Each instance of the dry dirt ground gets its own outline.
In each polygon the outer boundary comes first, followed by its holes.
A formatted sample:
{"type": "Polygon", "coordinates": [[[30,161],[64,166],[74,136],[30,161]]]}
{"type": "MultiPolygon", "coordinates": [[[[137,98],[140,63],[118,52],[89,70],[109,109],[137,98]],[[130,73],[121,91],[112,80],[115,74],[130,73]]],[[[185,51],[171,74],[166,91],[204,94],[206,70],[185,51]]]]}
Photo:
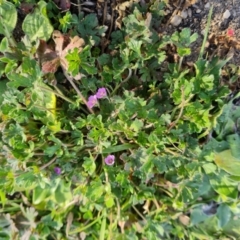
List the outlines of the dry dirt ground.
{"type": "Polygon", "coordinates": [[[240,0],[169,0],[166,10],[168,19],[165,28],[166,33],[177,31],[175,30],[180,30],[185,27],[189,27],[193,32],[197,32],[199,36],[198,40],[192,47],[193,53],[190,58],[193,62],[197,58],[200,50],[203,39],[203,35],[207,25],[208,16],[211,6],[213,6],[213,11],[209,33],[209,37],[206,46],[209,55],[219,55],[220,57],[233,56],[230,62],[240,66],[240,0]],[[227,41],[226,36],[227,29],[234,29],[234,41],[227,41]],[[180,23],[174,21],[176,18],[180,23]],[[177,14],[179,17],[175,18],[177,14]]]}
{"type": "MultiPolygon", "coordinates": [[[[159,28],[157,31],[162,35],[166,34],[169,35],[186,27],[191,29],[192,33],[197,32],[199,37],[196,42],[192,44],[192,54],[185,59],[185,63],[193,64],[197,60],[203,40],[207,25],[208,16],[211,8],[213,5],[213,10],[210,27],[208,35],[208,40],[205,47],[205,57],[210,58],[214,56],[219,56],[220,59],[225,59],[231,56],[232,57],[228,64],[235,64],[238,68],[238,81],[240,84],[240,4],[240,0],[161,0],[166,2],[168,6],[164,9],[165,15],[163,21],[159,24],[159,28]],[[230,38],[227,37],[227,32],[230,28],[234,31],[234,36],[230,38]],[[174,18],[180,21],[174,23],[174,18]]],[[[108,30],[106,42],[111,41],[111,37],[109,37],[112,31],[116,30],[118,28],[119,24],[118,20],[120,15],[123,17],[130,13],[130,8],[131,4],[138,3],[142,5],[150,2],[148,1],[154,2],[154,0],[131,0],[127,1],[123,0],[82,0],[82,9],[87,14],[91,12],[97,13],[100,24],[108,26],[108,30]]],[[[239,83],[237,88],[240,89],[240,85],[239,83]]]]}

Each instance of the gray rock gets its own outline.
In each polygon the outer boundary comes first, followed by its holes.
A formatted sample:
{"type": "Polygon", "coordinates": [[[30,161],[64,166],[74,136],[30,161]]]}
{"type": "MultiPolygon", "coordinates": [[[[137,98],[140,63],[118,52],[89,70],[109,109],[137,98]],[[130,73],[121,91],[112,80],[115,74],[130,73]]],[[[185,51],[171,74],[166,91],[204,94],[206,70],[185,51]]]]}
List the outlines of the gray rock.
{"type": "Polygon", "coordinates": [[[182,17],[178,15],[176,15],[171,19],[170,23],[175,26],[178,26],[182,21],[182,17]]]}

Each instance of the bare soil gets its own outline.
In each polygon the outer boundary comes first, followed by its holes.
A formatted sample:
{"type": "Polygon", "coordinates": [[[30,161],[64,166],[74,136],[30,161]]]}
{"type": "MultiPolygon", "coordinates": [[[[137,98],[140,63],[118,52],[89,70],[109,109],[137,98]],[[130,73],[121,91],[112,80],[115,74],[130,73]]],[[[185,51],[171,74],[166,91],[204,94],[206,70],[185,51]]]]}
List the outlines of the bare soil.
{"type": "Polygon", "coordinates": [[[210,25],[208,41],[206,45],[206,50],[208,51],[208,55],[218,55],[220,58],[228,56],[232,56],[231,63],[239,66],[240,64],[240,0],[169,0],[167,6],[166,10],[167,16],[167,24],[163,26],[160,26],[160,32],[163,28],[166,34],[171,33],[175,31],[179,31],[183,28],[187,27],[191,29],[193,34],[195,31],[199,36],[197,42],[192,45],[192,55],[188,59],[188,61],[196,61],[199,52],[203,41],[204,34],[206,30],[208,16],[211,6],[213,6],[213,12],[210,25]],[[234,41],[227,41],[226,34],[228,29],[233,29],[235,34],[234,35],[234,41]],[[172,25],[171,22],[175,15],[181,16],[181,23],[177,26],[172,25]],[[224,13],[227,9],[231,15],[227,18],[224,18],[224,13]]]}

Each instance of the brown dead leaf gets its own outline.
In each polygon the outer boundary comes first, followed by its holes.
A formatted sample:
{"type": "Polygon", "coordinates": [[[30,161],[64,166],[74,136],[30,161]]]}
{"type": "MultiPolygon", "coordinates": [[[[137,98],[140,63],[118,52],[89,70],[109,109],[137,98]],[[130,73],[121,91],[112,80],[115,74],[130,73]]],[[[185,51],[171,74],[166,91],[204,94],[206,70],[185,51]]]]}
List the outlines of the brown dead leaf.
{"type": "Polygon", "coordinates": [[[152,15],[149,11],[146,15],[145,26],[149,28],[151,24],[152,19],[152,15]]]}
{"type": "Polygon", "coordinates": [[[69,236],[69,232],[73,221],[73,214],[74,213],[70,212],[67,217],[66,233],[67,238],[69,236]]]}
{"type": "Polygon", "coordinates": [[[83,39],[77,36],[75,36],[72,38],[66,35],[64,35],[59,31],[54,31],[52,35],[52,39],[54,40],[55,44],[55,49],[53,50],[43,41],[41,41],[38,50],[38,59],[39,57],[41,64],[42,62],[42,71],[45,73],[52,73],[56,72],[58,67],[61,66],[65,72],[68,70],[68,62],[66,59],[66,55],[70,52],[76,48],[77,48],[78,52],[81,52],[85,43],[83,39]]]}
{"type": "Polygon", "coordinates": [[[49,60],[42,63],[42,69],[43,73],[55,73],[57,70],[60,64],[59,58],[58,57],[52,60],[49,60]]]}
{"type": "Polygon", "coordinates": [[[64,70],[67,71],[68,69],[68,62],[65,57],[66,57],[67,54],[76,48],[78,49],[78,52],[81,52],[85,43],[83,39],[77,36],[74,36],[73,38],[69,38],[64,35],[60,32],[58,31],[54,31],[53,34],[53,39],[56,45],[55,50],[58,55],[60,59],[60,63],[64,70]],[[67,42],[65,41],[69,42],[68,44],[64,49],[64,42],[67,42]],[[70,39],[70,43],[69,40],[70,39]]]}
{"type": "Polygon", "coordinates": [[[60,63],[59,64],[59,59],[57,54],[52,47],[47,44],[46,41],[42,40],[40,40],[40,43],[37,50],[37,56],[39,60],[42,67],[42,71],[45,73],[52,73],[56,72],[57,69],[60,63]]]}
{"type": "Polygon", "coordinates": [[[143,206],[144,212],[142,213],[147,214],[150,212],[149,208],[151,204],[150,200],[147,200],[143,206]]]}
{"type": "Polygon", "coordinates": [[[207,50],[211,56],[216,55],[217,55],[221,58],[223,58],[227,56],[227,58],[232,58],[236,50],[240,50],[240,44],[238,40],[233,36],[231,37],[226,36],[228,35],[221,35],[211,34],[208,39],[208,43],[207,50]]]}
{"type": "Polygon", "coordinates": [[[36,4],[32,3],[21,3],[20,8],[19,6],[20,12],[21,12],[25,14],[28,14],[32,12],[33,11],[36,4]]]}
{"type": "Polygon", "coordinates": [[[182,224],[186,226],[189,225],[190,221],[190,218],[186,215],[183,214],[179,216],[179,220],[182,224]]]}
{"type": "Polygon", "coordinates": [[[68,54],[68,52],[75,49],[76,47],[78,50],[78,52],[81,52],[85,43],[83,39],[77,36],[74,36],[71,40],[67,47],[63,50],[62,55],[66,56],[64,55],[68,54]]]}
{"type": "Polygon", "coordinates": [[[53,41],[54,39],[55,45],[55,51],[56,51],[58,55],[62,55],[62,52],[65,47],[70,43],[70,39],[68,35],[65,35],[63,34],[59,31],[55,30],[54,32],[53,30],[52,37],[53,41]]]}

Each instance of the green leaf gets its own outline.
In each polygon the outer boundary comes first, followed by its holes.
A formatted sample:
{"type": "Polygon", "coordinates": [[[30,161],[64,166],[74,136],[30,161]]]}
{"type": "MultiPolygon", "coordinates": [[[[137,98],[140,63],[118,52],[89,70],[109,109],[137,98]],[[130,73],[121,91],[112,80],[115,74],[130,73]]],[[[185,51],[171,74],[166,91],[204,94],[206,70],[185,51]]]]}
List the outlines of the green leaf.
{"type": "Polygon", "coordinates": [[[208,218],[209,218],[209,216],[205,214],[204,213],[202,209],[200,208],[195,208],[197,209],[193,209],[191,213],[191,222],[194,226],[195,225],[201,222],[202,222],[208,218]]]}
{"type": "Polygon", "coordinates": [[[34,205],[37,205],[45,201],[51,194],[49,187],[45,186],[45,188],[40,188],[42,187],[38,186],[33,189],[33,200],[32,200],[34,205]]]}
{"type": "Polygon", "coordinates": [[[130,39],[128,43],[127,44],[129,48],[139,54],[138,55],[140,58],[141,56],[141,49],[142,41],[137,40],[133,39],[130,39]]]}
{"type": "Polygon", "coordinates": [[[22,28],[25,33],[30,39],[31,42],[39,40],[37,39],[42,39],[46,41],[50,38],[53,31],[53,28],[47,16],[46,11],[47,4],[43,1],[39,1],[38,3],[38,7],[36,7],[33,13],[28,14],[25,18],[23,22],[22,28]]]}
{"type": "Polygon", "coordinates": [[[96,74],[98,70],[97,69],[95,66],[95,57],[94,59],[91,55],[91,52],[90,45],[86,45],[88,46],[85,46],[83,50],[81,51],[79,55],[81,63],[80,66],[80,68],[84,70],[89,74],[96,74]]]}
{"type": "Polygon", "coordinates": [[[104,185],[103,185],[101,180],[100,179],[96,179],[96,180],[91,182],[91,183],[87,188],[86,196],[90,199],[92,200],[90,201],[97,201],[101,199],[102,199],[104,191],[104,185]]]}
{"type": "Polygon", "coordinates": [[[139,132],[139,131],[143,126],[143,122],[141,120],[137,119],[135,119],[132,123],[130,127],[131,129],[137,132],[139,132]]]}
{"type": "Polygon", "coordinates": [[[45,154],[50,157],[54,156],[54,153],[55,155],[57,151],[61,150],[61,146],[59,145],[56,145],[52,146],[48,146],[44,151],[45,154]]]}
{"type": "Polygon", "coordinates": [[[107,208],[112,208],[110,207],[114,206],[114,196],[109,194],[107,195],[105,195],[105,204],[107,208]]]}
{"type": "Polygon", "coordinates": [[[207,174],[216,172],[217,167],[216,166],[215,164],[211,163],[206,163],[204,164],[203,164],[202,168],[203,166],[203,168],[207,174]]]}
{"type": "Polygon", "coordinates": [[[1,62],[0,63],[0,78],[1,78],[5,71],[5,64],[1,62]]]}
{"type": "Polygon", "coordinates": [[[209,91],[213,89],[214,85],[214,77],[211,73],[211,75],[207,75],[203,76],[201,80],[202,80],[200,84],[200,87],[205,90],[206,89],[209,91]]]}
{"type": "Polygon", "coordinates": [[[83,165],[82,165],[86,172],[88,172],[88,173],[90,176],[93,175],[96,169],[96,166],[95,161],[92,157],[88,158],[86,158],[85,156],[84,161],[83,165]]]}
{"type": "Polygon", "coordinates": [[[217,212],[217,216],[219,220],[219,225],[221,228],[225,226],[229,221],[230,219],[232,214],[231,213],[229,206],[225,204],[222,204],[218,207],[217,212]]]}
{"type": "Polygon", "coordinates": [[[13,73],[9,73],[7,76],[10,80],[14,80],[8,83],[9,88],[10,87],[12,87],[17,88],[21,86],[22,87],[31,87],[33,84],[31,78],[26,77],[21,74],[15,73],[11,72],[13,73]]]}
{"type": "Polygon", "coordinates": [[[190,38],[191,30],[189,28],[185,28],[181,30],[183,31],[180,32],[180,38],[185,39],[186,39],[190,38]]]}
{"type": "Polygon", "coordinates": [[[7,201],[6,195],[1,189],[0,191],[0,201],[3,207],[4,207],[8,200],[7,201]]]}
{"type": "Polygon", "coordinates": [[[194,33],[194,34],[190,36],[190,43],[191,43],[195,42],[198,38],[198,34],[196,33],[194,33]]]}
{"type": "Polygon", "coordinates": [[[5,37],[4,37],[1,42],[0,45],[0,52],[4,52],[3,53],[7,51],[9,48],[8,39],[5,37]]]}
{"type": "Polygon", "coordinates": [[[79,51],[76,47],[75,49],[67,54],[65,58],[67,59],[69,65],[67,70],[72,73],[73,76],[76,76],[79,72],[79,68],[81,64],[81,60],[78,52],[79,51]]]}
{"type": "Polygon", "coordinates": [[[36,119],[40,120],[41,121],[46,125],[47,125],[50,130],[54,132],[57,132],[61,130],[61,123],[57,121],[56,116],[56,105],[57,99],[55,94],[51,88],[40,80],[40,81],[34,84],[34,88],[32,88],[32,92],[30,96],[26,100],[26,104],[28,108],[32,111],[36,119]]]}
{"type": "Polygon", "coordinates": [[[65,204],[68,202],[70,202],[72,199],[71,187],[71,182],[67,183],[62,180],[58,180],[56,184],[57,184],[57,187],[55,191],[54,192],[54,198],[57,203],[62,204],[62,203],[65,204]]]}
{"type": "Polygon", "coordinates": [[[45,215],[41,218],[41,222],[44,223],[45,226],[50,226],[52,228],[57,230],[58,231],[59,231],[63,224],[58,222],[59,221],[54,220],[52,216],[51,215],[53,214],[47,214],[49,215],[45,215]]]}
{"type": "Polygon", "coordinates": [[[229,144],[231,152],[231,155],[237,159],[239,159],[239,164],[240,162],[240,136],[236,133],[237,134],[232,134],[227,136],[227,140],[229,144]]]}
{"type": "Polygon", "coordinates": [[[8,81],[6,80],[1,80],[0,83],[0,103],[2,103],[4,99],[4,96],[3,95],[7,89],[7,85],[8,81]]]}
{"type": "Polygon", "coordinates": [[[92,75],[97,73],[97,68],[92,66],[93,65],[87,64],[89,63],[82,62],[81,64],[81,68],[83,68],[87,73],[92,75]]]}
{"type": "Polygon", "coordinates": [[[111,33],[111,41],[109,47],[111,49],[117,48],[115,47],[119,45],[124,41],[124,35],[123,31],[118,30],[111,33]]]}
{"type": "Polygon", "coordinates": [[[182,57],[187,56],[191,54],[191,49],[189,48],[182,48],[178,47],[177,50],[178,53],[180,57],[182,57]]]}
{"type": "Polygon", "coordinates": [[[228,235],[231,236],[237,237],[236,238],[237,240],[240,236],[240,227],[239,229],[240,223],[240,219],[233,219],[229,221],[223,228],[223,232],[228,235]]]}
{"type": "Polygon", "coordinates": [[[28,57],[24,57],[23,60],[22,65],[19,67],[17,72],[15,72],[11,71],[11,72],[7,74],[7,76],[11,81],[9,84],[9,86],[17,88],[20,86],[25,87],[32,87],[33,83],[37,81],[41,76],[41,72],[39,66],[35,60],[28,57]]]}
{"type": "MultiPolygon", "coordinates": [[[[197,237],[196,239],[201,239],[216,240],[216,235],[220,230],[218,226],[218,220],[216,216],[214,214],[213,216],[209,216],[207,219],[200,223],[195,227],[201,231],[199,232],[205,233],[205,236],[199,236],[200,238],[197,237]],[[210,236],[213,236],[213,238],[210,238],[210,236]]],[[[193,239],[195,239],[194,237],[193,239]]]]}
{"type": "Polygon", "coordinates": [[[230,199],[234,199],[234,201],[237,197],[238,193],[237,185],[239,185],[234,181],[230,180],[225,172],[221,172],[217,174],[219,175],[212,174],[209,176],[211,176],[209,180],[212,187],[221,197],[221,198],[225,200],[230,199]]]}
{"type": "Polygon", "coordinates": [[[82,38],[90,40],[90,35],[93,40],[95,45],[99,44],[100,40],[100,37],[98,36],[103,36],[105,32],[108,29],[104,26],[99,26],[98,19],[96,15],[97,14],[91,13],[93,14],[87,14],[78,24],[77,29],[80,34],[82,38]]]}
{"type": "Polygon", "coordinates": [[[219,153],[215,153],[215,162],[218,167],[224,170],[230,174],[232,175],[239,176],[240,176],[240,160],[232,155],[231,150],[226,150],[219,153]]]}
{"type": "Polygon", "coordinates": [[[7,38],[10,37],[10,33],[13,31],[16,26],[17,20],[17,11],[14,5],[8,1],[2,0],[0,2],[0,34],[2,34],[6,36],[7,38]]]}
{"type": "Polygon", "coordinates": [[[176,32],[175,31],[171,37],[171,40],[175,42],[178,42],[179,40],[179,34],[176,32]]]}
{"type": "Polygon", "coordinates": [[[103,53],[102,55],[98,57],[98,61],[100,65],[103,65],[101,66],[108,64],[111,60],[111,58],[109,54],[107,54],[103,53]]]}

